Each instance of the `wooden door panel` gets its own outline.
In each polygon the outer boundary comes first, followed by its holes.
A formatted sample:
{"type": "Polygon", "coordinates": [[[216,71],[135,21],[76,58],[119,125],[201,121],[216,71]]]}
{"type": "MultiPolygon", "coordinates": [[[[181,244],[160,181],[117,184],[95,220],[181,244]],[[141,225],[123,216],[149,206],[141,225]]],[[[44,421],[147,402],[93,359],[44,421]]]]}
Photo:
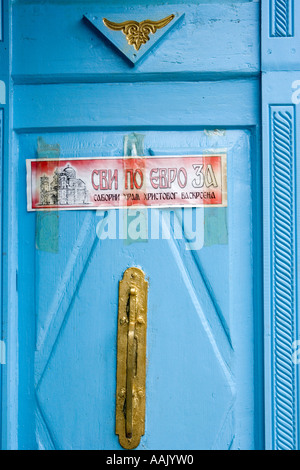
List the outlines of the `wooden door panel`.
{"type": "Polygon", "coordinates": [[[17,83],[41,83],[123,81],[129,82],[144,79],[154,79],[163,73],[173,80],[176,75],[182,79],[190,80],[192,75],[228,74],[228,75],[258,73],[260,69],[259,52],[259,35],[260,7],[259,2],[244,1],[232,2],[221,0],[217,2],[174,2],[167,5],[157,5],[149,1],[147,6],[142,2],[125,0],[118,5],[113,5],[111,1],[103,1],[100,5],[83,1],[69,4],[53,2],[48,2],[47,7],[41,4],[26,2],[15,2],[13,14],[15,50],[13,64],[13,76],[17,83]],[[177,11],[185,14],[184,20],[176,26],[146,59],[133,69],[115,49],[95,30],[83,21],[83,15],[87,13],[105,17],[116,14],[122,15],[125,20],[134,19],[137,14],[145,19],[151,17],[152,11],[161,13],[161,19],[177,11]],[[47,50],[47,60],[42,59],[45,55],[47,50]]]}
{"type": "MultiPolygon", "coordinates": [[[[179,240],[175,238],[172,226],[169,239],[139,241],[106,239],[99,240],[96,229],[104,214],[95,212],[57,211],[58,223],[55,228],[58,241],[58,251],[35,248],[35,295],[31,307],[36,315],[35,366],[35,400],[33,405],[36,441],[39,448],[76,449],[120,449],[118,439],[114,432],[115,408],[118,283],[128,266],[140,266],[149,278],[146,431],[140,445],[141,449],[254,448],[254,373],[251,239],[252,235],[250,132],[239,130],[216,133],[205,131],[145,131],[145,152],[155,154],[194,154],[221,148],[228,150],[228,207],[225,211],[227,241],[216,244],[211,232],[205,233],[205,226],[215,215],[205,209],[200,228],[206,238],[201,249],[187,250],[191,243],[187,234],[179,240]]],[[[59,142],[61,157],[82,156],[123,155],[124,131],[110,132],[44,134],[43,139],[49,146],[59,142]]],[[[20,135],[20,154],[32,159],[36,151],[38,134],[20,135]]],[[[163,231],[168,229],[169,210],[162,210],[163,231]]],[[[29,214],[30,223],[38,227],[39,214],[29,214]]],[[[118,221],[120,211],[111,211],[118,221]]]]}

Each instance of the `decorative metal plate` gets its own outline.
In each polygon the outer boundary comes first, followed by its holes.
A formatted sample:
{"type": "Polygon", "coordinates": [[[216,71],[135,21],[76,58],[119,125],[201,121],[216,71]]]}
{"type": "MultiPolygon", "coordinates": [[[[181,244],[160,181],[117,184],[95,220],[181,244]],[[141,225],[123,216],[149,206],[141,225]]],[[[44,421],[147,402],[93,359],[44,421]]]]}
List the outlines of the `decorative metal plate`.
{"type": "Polygon", "coordinates": [[[147,53],[163,39],[168,32],[170,32],[184,15],[179,13],[172,13],[166,16],[164,12],[154,12],[151,18],[139,18],[138,15],[131,19],[125,18],[120,15],[108,15],[104,16],[89,14],[83,15],[87,22],[95,28],[112,44],[134,65],[138,63],[147,53]]]}

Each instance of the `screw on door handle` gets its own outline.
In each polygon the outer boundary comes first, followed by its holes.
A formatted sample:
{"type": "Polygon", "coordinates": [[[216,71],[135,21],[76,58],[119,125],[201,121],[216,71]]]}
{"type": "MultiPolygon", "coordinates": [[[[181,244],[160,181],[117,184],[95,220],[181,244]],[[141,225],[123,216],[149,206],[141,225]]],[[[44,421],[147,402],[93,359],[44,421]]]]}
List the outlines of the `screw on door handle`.
{"type": "Polygon", "coordinates": [[[125,272],[122,280],[119,284],[118,340],[117,351],[117,388],[116,411],[116,434],[119,435],[119,441],[122,447],[128,449],[132,449],[138,446],[141,438],[145,431],[145,405],[146,395],[145,391],[146,379],[146,341],[147,319],[147,296],[148,284],[145,280],[145,275],[139,268],[129,268],[125,272]]]}

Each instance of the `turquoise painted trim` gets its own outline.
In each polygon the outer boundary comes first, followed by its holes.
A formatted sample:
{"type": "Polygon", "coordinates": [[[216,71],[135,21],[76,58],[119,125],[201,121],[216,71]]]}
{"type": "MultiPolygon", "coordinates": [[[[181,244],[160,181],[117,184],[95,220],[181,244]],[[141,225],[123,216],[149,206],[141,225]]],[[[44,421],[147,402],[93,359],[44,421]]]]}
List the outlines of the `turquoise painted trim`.
{"type": "Polygon", "coordinates": [[[296,162],[300,151],[297,136],[298,117],[297,106],[292,103],[292,84],[298,76],[297,72],[269,72],[263,76],[262,86],[263,92],[263,144],[264,166],[264,251],[265,319],[265,369],[266,441],[267,449],[299,450],[299,414],[298,410],[299,380],[299,365],[293,363],[294,343],[299,337],[299,318],[297,309],[299,292],[297,266],[298,260],[298,239],[299,221],[297,221],[297,208],[299,201],[299,193],[297,189],[297,181],[299,181],[299,168],[296,162]]]}
{"type": "Polygon", "coordinates": [[[272,242],[271,250],[272,254],[272,296],[271,300],[273,319],[272,317],[273,349],[274,360],[273,367],[273,388],[274,392],[273,399],[275,428],[274,433],[274,444],[277,449],[297,449],[296,438],[297,434],[296,425],[296,392],[295,388],[296,368],[291,359],[293,352],[292,345],[296,338],[295,331],[296,305],[295,280],[296,276],[295,243],[295,189],[294,185],[295,179],[295,115],[293,106],[270,106],[270,118],[272,146],[271,152],[272,156],[271,181],[271,196],[273,204],[272,218],[271,222],[272,230],[271,236],[272,242]]]}
{"type": "MultiPolygon", "coordinates": [[[[4,109],[0,107],[0,174],[1,188],[0,217],[1,237],[0,242],[0,246],[1,254],[3,251],[3,219],[2,221],[3,215],[2,194],[3,188],[3,171],[4,149],[4,116],[4,109]]],[[[2,255],[1,257],[0,283],[1,287],[1,310],[0,314],[1,326],[1,335],[0,340],[3,336],[3,292],[2,259],[2,255]]],[[[3,365],[0,365],[0,381],[1,385],[0,392],[0,400],[2,404],[2,396],[3,390],[2,392],[3,374],[3,365]]],[[[2,424],[1,424],[0,431],[0,442],[2,442],[2,424]]],[[[2,423],[2,406],[1,408],[1,423],[2,423]]]]}
{"type": "Polygon", "coordinates": [[[297,129],[300,123],[295,85],[300,76],[300,50],[300,23],[296,20],[300,13],[300,2],[289,0],[262,0],[262,96],[263,135],[264,239],[264,300],[265,322],[265,420],[266,450],[299,450],[299,365],[293,363],[294,343],[299,337],[299,317],[297,308],[299,292],[297,265],[299,261],[298,252],[298,238],[299,222],[296,215],[299,202],[298,182],[300,177],[298,163],[300,151],[297,129]]]}
{"type": "Polygon", "coordinates": [[[261,0],[262,14],[262,35],[261,39],[262,51],[262,71],[300,70],[300,24],[299,20],[300,14],[300,2],[297,0],[261,0]]]}
{"type": "MultiPolygon", "coordinates": [[[[3,275],[3,239],[4,235],[3,224],[3,184],[4,176],[3,172],[4,154],[4,133],[6,130],[4,124],[4,118],[6,121],[6,113],[5,104],[6,100],[4,95],[5,95],[6,81],[6,72],[5,67],[7,60],[7,55],[5,51],[5,44],[3,41],[3,31],[4,9],[3,11],[4,3],[0,0],[0,183],[1,187],[0,196],[0,225],[1,229],[0,248],[1,257],[0,268],[1,296],[0,312],[1,332],[0,339],[2,339],[4,334],[3,323],[3,313],[5,301],[4,298],[4,282],[5,278],[3,275]]],[[[4,374],[3,365],[0,365],[0,399],[1,405],[0,432],[0,446],[1,450],[4,446],[2,445],[4,433],[3,434],[4,426],[3,427],[4,420],[4,401],[3,397],[4,383],[4,374]]]]}
{"type": "Polygon", "coordinates": [[[264,393],[264,335],[263,306],[264,302],[263,281],[264,270],[263,253],[263,228],[262,224],[263,218],[263,206],[262,189],[263,183],[262,172],[263,168],[262,155],[262,136],[261,132],[262,124],[260,118],[258,124],[253,130],[251,138],[251,148],[255,150],[255,155],[252,161],[252,187],[258,190],[254,190],[252,203],[253,205],[253,246],[255,246],[255,255],[253,258],[253,272],[256,273],[253,280],[254,298],[254,312],[256,312],[254,320],[254,338],[256,338],[254,352],[258,386],[255,389],[255,410],[256,426],[255,430],[257,442],[257,450],[265,450],[265,406],[263,397],[264,393]]]}
{"type": "Polygon", "coordinates": [[[14,86],[14,97],[15,108],[14,117],[14,129],[18,132],[39,130],[50,131],[69,129],[120,129],[138,131],[143,127],[148,129],[156,128],[159,122],[165,129],[169,128],[175,130],[181,126],[212,128],[223,128],[229,126],[243,126],[247,117],[247,125],[256,126],[260,110],[257,94],[260,85],[257,79],[248,80],[226,80],[226,93],[223,81],[182,83],[162,83],[158,85],[154,83],[133,83],[129,88],[126,83],[116,84],[83,84],[49,85],[42,87],[32,85],[28,86],[14,86]],[[162,124],[161,117],[163,109],[168,109],[168,116],[162,124]],[[143,106],[136,108],[131,103],[143,102],[143,106]],[[223,111],[216,114],[211,112],[219,107],[223,111]],[[120,112],[120,101],[124,111],[120,112]]]}
{"type": "Polygon", "coordinates": [[[1,272],[2,276],[1,317],[1,338],[6,344],[6,365],[1,365],[2,406],[1,421],[2,432],[1,437],[1,449],[18,449],[18,443],[18,314],[17,281],[17,236],[18,230],[15,215],[17,211],[17,205],[15,200],[17,181],[17,168],[12,158],[13,144],[13,138],[11,112],[12,103],[10,99],[11,93],[11,59],[11,2],[7,0],[2,0],[2,20],[3,24],[2,37],[0,44],[0,78],[5,86],[5,98],[0,105],[2,117],[3,142],[0,154],[1,160],[1,224],[3,228],[1,239],[1,272]]]}
{"type": "Polygon", "coordinates": [[[4,5],[3,4],[3,0],[0,0],[0,41],[3,41],[3,19],[4,21],[3,9],[4,5]]]}
{"type": "Polygon", "coordinates": [[[271,14],[270,29],[272,37],[290,37],[294,36],[294,17],[293,13],[294,7],[294,0],[271,0],[271,14]]]}

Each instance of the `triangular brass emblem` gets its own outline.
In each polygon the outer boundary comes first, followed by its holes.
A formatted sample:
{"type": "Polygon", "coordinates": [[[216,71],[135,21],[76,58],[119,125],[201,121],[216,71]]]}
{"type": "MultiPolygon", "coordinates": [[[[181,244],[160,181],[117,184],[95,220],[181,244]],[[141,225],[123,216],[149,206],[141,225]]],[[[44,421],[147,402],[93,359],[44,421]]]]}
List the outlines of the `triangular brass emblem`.
{"type": "Polygon", "coordinates": [[[141,22],[133,21],[128,21],[120,23],[116,23],[104,18],[103,23],[110,29],[116,31],[122,31],[125,35],[127,41],[129,45],[133,45],[137,52],[139,51],[142,45],[147,43],[150,39],[150,34],[155,34],[157,30],[163,28],[172,21],[176,17],[173,14],[159,21],[145,20],[141,22]]]}
{"type": "Polygon", "coordinates": [[[160,16],[160,19],[155,19],[158,15],[156,12],[153,19],[144,19],[140,21],[135,19],[124,21],[120,21],[120,15],[115,15],[99,16],[88,14],[84,15],[85,19],[91,24],[115,46],[123,55],[127,57],[133,65],[139,61],[173,28],[185,14],[174,13],[164,17],[160,16]]]}

